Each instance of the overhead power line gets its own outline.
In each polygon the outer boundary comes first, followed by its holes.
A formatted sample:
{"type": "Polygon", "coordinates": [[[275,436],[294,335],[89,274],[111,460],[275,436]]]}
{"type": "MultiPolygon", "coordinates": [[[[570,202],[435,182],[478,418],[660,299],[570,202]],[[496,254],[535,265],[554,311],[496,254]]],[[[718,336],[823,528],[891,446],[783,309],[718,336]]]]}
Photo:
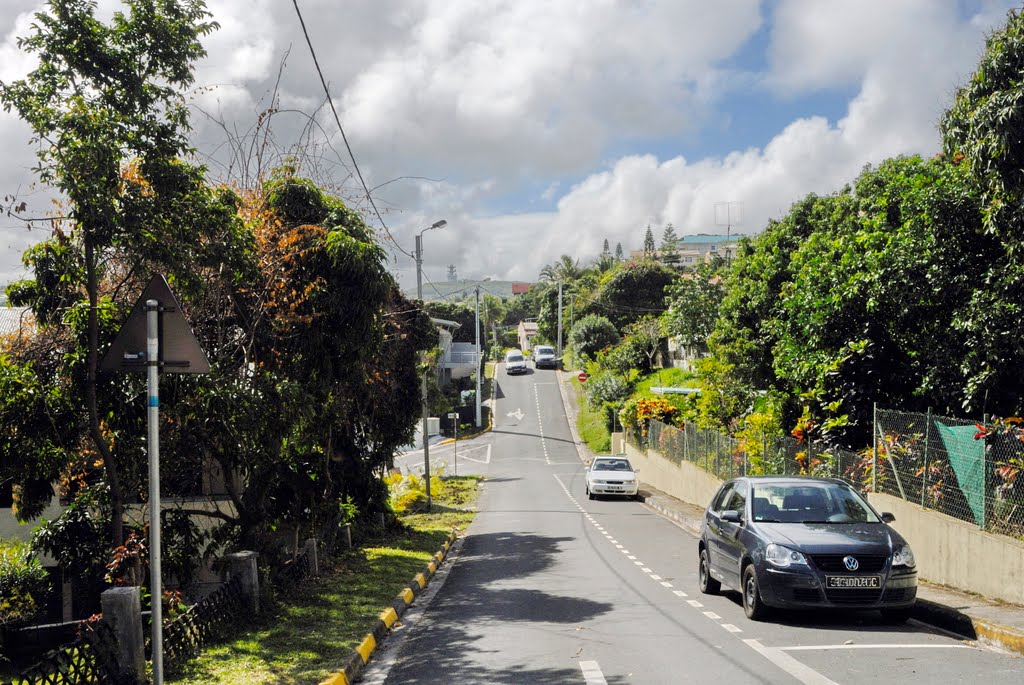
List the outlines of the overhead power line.
{"type": "Polygon", "coordinates": [[[392,235],[374,201],[370,191],[364,179],[341,123],[319,62],[308,32],[297,0],[293,0],[293,5],[297,14],[305,39],[310,50],[313,61],[332,113],[342,137],[357,176],[364,190],[366,197],[390,241],[394,244],[396,248],[407,256],[413,258],[412,254],[402,248],[392,235]]]}

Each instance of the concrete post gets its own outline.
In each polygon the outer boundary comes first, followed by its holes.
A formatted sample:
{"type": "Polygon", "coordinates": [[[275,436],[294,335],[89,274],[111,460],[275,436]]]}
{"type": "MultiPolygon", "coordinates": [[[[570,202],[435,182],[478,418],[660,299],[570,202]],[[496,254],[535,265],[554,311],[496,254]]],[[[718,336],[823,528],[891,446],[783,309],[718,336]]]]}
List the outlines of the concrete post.
{"type": "Polygon", "coordinates": [[[258,614],[260,610],[259,601],[259,582],[257,566],[257,553],[253,551],[244,551],[228,555],[230,577],[239,576],[243,595],[248,600],[249,608],[254,615],[258,614]]]}
{"type": "Polygon", "coordinates": [[[310,574],[314,576],[319,575],[318,552],[318,546],[316,538],[308,538],[305,542],[303,551],[307,556],[309,563],[310,574]]]}
{"type": "Polygon", "coordinates": [[[134,683],[143,683],[147,681],[145,665],[145,647],[142,622],[140,592],[139,587],[118,587],[104,591],[101,595],[101,607],[104,621],[112,628],[118,650],[117,657],[117,682],[134,683]]]}

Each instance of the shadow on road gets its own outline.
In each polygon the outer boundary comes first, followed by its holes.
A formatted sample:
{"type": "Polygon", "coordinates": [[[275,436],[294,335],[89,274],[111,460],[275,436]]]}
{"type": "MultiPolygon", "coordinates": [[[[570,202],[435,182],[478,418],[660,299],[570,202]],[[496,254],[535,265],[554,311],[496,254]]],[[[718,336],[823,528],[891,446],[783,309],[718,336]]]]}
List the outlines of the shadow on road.
{"type": "MultiPolygon", "coordinates": [[[[880,612],[873,610],[836,609],[816,610],[794,610],[772,609],[766,623],[795,627],[842,631],[856,630],[864,633],[881,632],[932,633],[929,628],[919,626],[913,623],[895,624],[882,618],[880,612]]],[[[742,598],[741,593],[723,589],[721,594],[742,608],[742,598]]]]}
{"type": "MultiPolygon", "coordinates": [[[[495,650],[493,637],[503,624],[541,622],[560,624],[578,624],[608,612],[613,608],[611,604],[521,587],[502,587],[502,581],[513,579],[518,583],[551,567],[561,544],[573,539],[528,534],[495,533],[469,536],[444,586],[430,605],[423,629],[410,634],[403,648],[404,659],[389,674],[388,683],[433,683],[446,681],[472,684],[577,683],[583,681],[579,667],[540,668],[525,654],[517,656],[514,642],[495,650]],[[429,656],[426,668],[416,655],[429,656]],[[488,638],[488,646],[478,644],[484,638],[488,638]]],[[[613,685],[627,681],[620,678],[610,678],[606,681],[613,685]]]]}

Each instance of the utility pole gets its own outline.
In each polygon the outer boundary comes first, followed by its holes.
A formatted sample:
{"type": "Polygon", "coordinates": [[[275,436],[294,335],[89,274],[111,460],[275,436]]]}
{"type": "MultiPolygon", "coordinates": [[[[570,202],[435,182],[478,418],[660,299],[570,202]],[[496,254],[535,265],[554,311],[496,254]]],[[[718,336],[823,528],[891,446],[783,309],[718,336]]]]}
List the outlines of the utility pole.
{"type": "Polygon", "coordinates": [[[476,296],[475,309],[475,336],[477,357],[476,358],[476,367],[475,422],[476,428],[480,428],[482,423],[481,404],[481,389],[482,359],[480,337],[480,320],[479,316],[480,302],[480,289],[478,284],[475,289],[476,296]]]}
{"type": "Polygon", "coordinates": [[[558,307],[557,330],[557,356],[561,359],[562,353],[562,282],[559,280],[558,295],[558,307]]]}
{"type": "MultiPolygon", "coordinates": [[[[429,512],[432,506],[430,475],[429,448],[429,433],[428,420],[429,416],[427,375],[430,367],[424,369],[421,381],[422,427],[422,432],[424,459],[424,471],[426,487],[427,508],[429,512]]],[[[417,299],[422,302],[423,298],[422,291],[422,234],[428,230],[445,226],[447,222],[443,219],[420,231],[416,236],[415,243],[415,253],[417,284],[417,299]]]]}

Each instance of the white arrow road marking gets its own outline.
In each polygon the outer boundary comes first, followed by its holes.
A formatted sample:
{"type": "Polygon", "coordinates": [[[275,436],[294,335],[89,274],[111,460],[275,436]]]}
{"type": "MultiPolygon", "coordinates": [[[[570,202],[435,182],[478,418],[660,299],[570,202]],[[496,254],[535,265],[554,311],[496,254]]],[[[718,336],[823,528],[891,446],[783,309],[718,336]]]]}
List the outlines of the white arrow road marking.
{"type": "Polygon", "coordinates": [[[520,421],[525,417],[520,407],[514,412],[510,412],[506,415],[509,417],[513,417],[520,421]]]}

